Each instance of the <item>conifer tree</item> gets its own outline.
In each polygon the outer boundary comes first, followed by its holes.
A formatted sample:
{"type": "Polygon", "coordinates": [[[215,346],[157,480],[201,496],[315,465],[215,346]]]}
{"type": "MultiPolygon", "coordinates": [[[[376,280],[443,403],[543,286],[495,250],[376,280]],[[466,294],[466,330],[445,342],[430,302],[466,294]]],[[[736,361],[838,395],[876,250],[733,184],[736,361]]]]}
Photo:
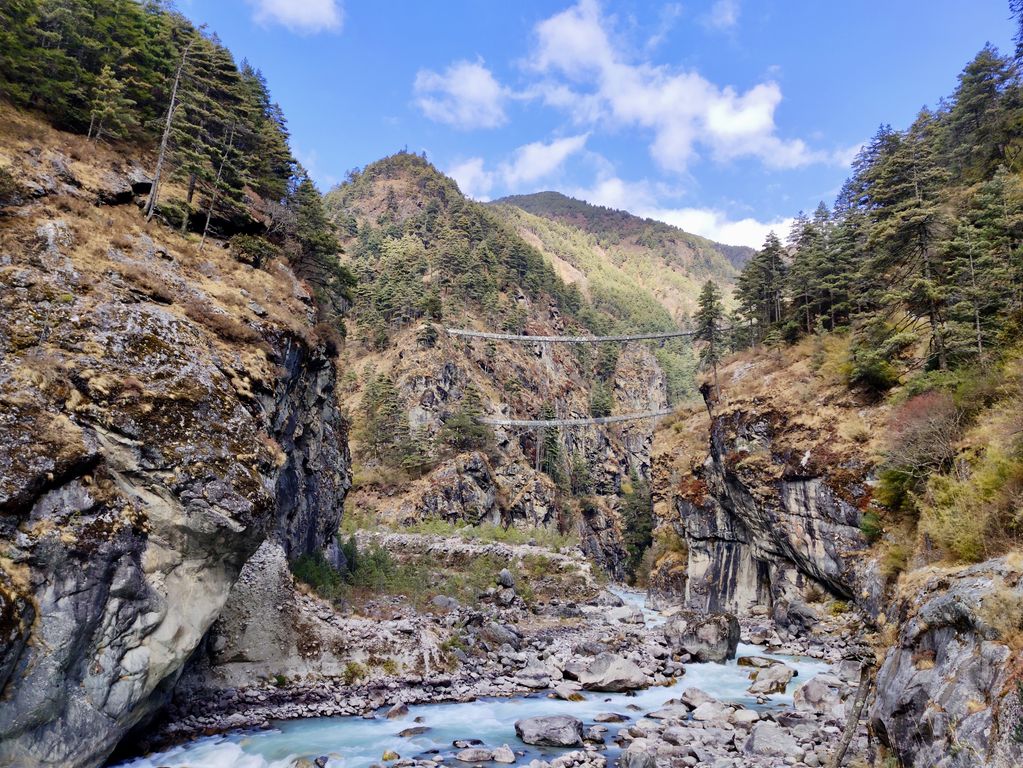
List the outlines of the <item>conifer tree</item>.
{"type": "Polygon", "coordinates": [[[701,360],[704,365],[708,365],[713,369],[715,392],[719,391],[717,366],[723,352],[721,327],[725,312],[721,297],[721,292],[713,281],[707,280],[703,286],[698,301],[698,310],[694,317],[696,326],[695,339],[705,342],[706,346],[701,353],[701,360]]]}
{"type": "Polygon", "coordinates": [[[937,147],[938,122],[934,113],[924,109],[907,133],[897,138],[869,174],[870,187],[869,194],[873,209],[873,225],[869,240],[876,253],[870,267],[886,281],[882,301],[889,308],[904,306],[911,316],[924,319],[929,324],[932,355],[936,366],[943,371],[949,366],[945,335],[946,266],[943,262],[941,244],[950,226],[940,195],[948,179],[948,171],[942,166],[937,147]]]}
{"type": "MultiPolygon", "coordinates": [[[[545,427],[540,430],[540,443],[538,447],[540,454],[540,468],[557,484],[561,478],[561,451],[558,427],[545,427]]],[[[557,418],[555,410],[548,402],[542,406],[539,417],[542,420],[553,420],[557,418]]]]}
{"type": "Polygon", "coordinates": [[[465,389],[457,410],[445,420],[440,433],[440,440],[457,452],[462,452],[480,450],[485,451],[490,449],[494,440],[493,431],[489,425],[484,424],[479,420],[485,415],[481,392],[471,383],[465,389]]]}
{"type": "Polygon", "coordinates": [[[115,76],[113,68],[109,65],[104,65],[97,78],[94,86],[91,104],[89,129],[87,135],[91,140],[100,141],[105,134],[115,138],[123,138],[127,129],[135,123],[131,108],[136,103],[125,95],[125,83],[115,76]]]}

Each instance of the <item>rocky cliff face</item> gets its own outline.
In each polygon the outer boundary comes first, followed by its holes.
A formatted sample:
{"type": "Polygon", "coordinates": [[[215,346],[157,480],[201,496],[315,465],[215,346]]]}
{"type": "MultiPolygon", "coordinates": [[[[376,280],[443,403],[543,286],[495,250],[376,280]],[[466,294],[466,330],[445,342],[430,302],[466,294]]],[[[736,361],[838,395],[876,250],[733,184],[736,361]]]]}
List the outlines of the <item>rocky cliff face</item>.
{"type": "Polygon", "coordinates": [[[1023,764],[1023,688],[1019,687],[1023,655],[1019,637],[1023,626],[1023,566],[1016,556],[992,560],[962,570],[917,574],[914,585],[904,585],[903,596],[895,602],[893,617],[899,621],[898,637],[886,656],[877,676],[876,695],[870,714],[872,728],[905,766],[955,768],[979,765],[1006,768],[1023,764]]]}
{"type": "MultiPolygon", "coordinates": [[[[186,661],[221,610],[246,560],[272,534],[292,553],[321,548],[336,525],[349,480],[345,428],[334,396],[334,366],[310,340],[310,296],[281,264],[263,272],[238,263],[218,244],[201,254],[185,240],[143,220],[128,203],[145,185],[126,171],[123,158],[91,146],[85,161],[20,140],[1,147],[24,191],[23,203],[0,222],[0,631],[0,766],[88,766],[100,764],[126,732],[162,705],[186,661]]],[[[37,125],[50,147],[75,141],[37,125]]]]}
{"type": "Polygon", "coordinates": [[[861,403],[846,389],[807,369],[805,349],[772,356],[760,354],[736,361],[722,371],[722,396],[710,408],[685,411],[655,437],[655,509],[661,526],[677,531],[684,545],[660,558],[651,577],[650,597],[656,604],[681,603],[693,608],[773,615],[781,627],[802,631],[816,625],[823,613],[817,602],[827,595],[854,603],[878,632],[872,636],[880,663],[869,708],[872,731],[901,765],[921,767],[1012,766],[1021,764],[1023,689],[1019,689],[1023,597],[1020,558],[1015,554],[969,567],[927,566],[904,573],[898,580],[881,572],[878,554],[860,534],[860,515],[871,506],[871,456],[884,433],[886,405],[861,403]]]}
{"type": "MultiPolygon", "coordinates": [[[[697,410],[679,416],[703,424],[704,435],[710,434],[701,453],[698,442],[689,447],[688,464],[674,480],[661,472],[660,515],[682,535],[688,552],[684,580],[675,573],[674,584],[684,590],[677,597],[689,607],[746,614],[767,608],[782,624],[812,621],[813,612],[805,596],[819,591],[845,599],[879,594],[881,585],[872,574],[865,541],[859,529],[860,516],[870,501],[869,464],[861,446],[848,445],[844,454],[834,426],[849,404],[830,402],[831,412],[812,422],[784,398],[771,378],[762,390],[756,380],[767,372],[749,366],[726,372],[722,398],[713,404],[711,420],[697,410]]],[[[755,366],[772,366],[768,361],[758,361],[755,366]]]]}

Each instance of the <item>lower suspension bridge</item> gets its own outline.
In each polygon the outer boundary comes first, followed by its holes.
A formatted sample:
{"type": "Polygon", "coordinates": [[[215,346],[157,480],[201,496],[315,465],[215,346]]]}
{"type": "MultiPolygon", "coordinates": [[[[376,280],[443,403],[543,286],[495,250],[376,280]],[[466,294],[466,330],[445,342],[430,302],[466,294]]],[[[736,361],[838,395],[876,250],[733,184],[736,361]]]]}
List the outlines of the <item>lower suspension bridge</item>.
{"type": "MultiPolygon", "coordinates": [[[[494,341],[535,344],[540,343],[580,344],[623,343],[647,340],[660,340],[694,336],[696,331],[671,331],[603,336],[565,336],[551,335],[547,336],[483,332],[456,328],[447,328],[446,331],[450,336],[464,338],[477,338],[494,341]]],[[[672,414],[671,408],[651,411],[587,418],[529,419],[513,419],[482,417],[477,420],[486,425],[514,428],[535,429],[569,427],[584,427],[658,418],[672,414]]]]}

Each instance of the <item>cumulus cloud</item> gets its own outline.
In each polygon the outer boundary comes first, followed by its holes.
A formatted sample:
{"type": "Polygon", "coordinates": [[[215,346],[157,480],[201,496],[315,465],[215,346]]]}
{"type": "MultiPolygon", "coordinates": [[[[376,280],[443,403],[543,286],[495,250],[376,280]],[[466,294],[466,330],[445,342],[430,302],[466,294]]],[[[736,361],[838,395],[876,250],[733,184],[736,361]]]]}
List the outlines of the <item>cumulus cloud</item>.
{"type": "Polygon", "coordinates": [[[763,222],[751,217],[739,219],[732,219],[725,213],[719,210],[702,208],[650,208],[639,213],[639,215],[665,222],[689,232],[729,245],[743,245],[760,249],[769,232],[773,231],[784,240],[793,222],[792,217],[763,222]]]}
{"type": "Polygon", "coordinates": [[[463,193],[477,199],[485,199],[496,185],[500,185],[505,191],[517,191],[526,185],[550,176],[560,169],[568,158],[584,148],[588,133],[544,142],[538,141],[518,147],[512,154],[509,160],[502,162],[492,170],[487,168],[482,157],[473,157],[458,163],[447,170],[447,174],[455,179],[463,193]]]}
{"type": "Polygon", "coordinates": [[[478,157],[474,157],[456,164],[447,169],[447,174],[455,180],[463,194],[479,200],[486,200],[494,184],[494,174],[484,168],[484,159],[478,157]]]}
{"type": "MultiPolygon", "coordinates": [[[[783,98],[780,86],[774,81],[762,82],[745,91],[716,85],[694,71],[680,70],[647,62],[634,62],[613,43],[611,22],[602,15],[598,0],[581,0],[577,4],[539,23],[535,29],[534,70],[545,79],[533,89],[548,105],[566,110],[577,124],[601,122],[616,127],[642,128],[649,132],[651,156],[663,169],[682,172],[701,150],[720,162],[753,155],[772,168],[791,168],[819,162],[834,162],[833,153],[810,149],[803,140],[779,137],[774,115],[783,98]]],[[[721,23],[738,14],[737,7],[721,7],[721,23]]]]}
{"type": "Polygon", "coordinates": [[[501,174],[505,183],[510,187],[515,187],[538,180],[549,175],[561,167],[567,158],[583,148],[588,138],[588,133],[555,140],[548,143],[534,142],[518,148],[511,162],[502,165],[501,174]]]}
{"type": "Polygon", "coordinates": [[[507,120],[504,106],[511,93],[502,87],[482,62],[458,61],[451,65],[442,73],[421,69],[415,78],[414,88],[416,103],[428,118],[460,129],[493,128],[504,124],[507,120]]]}
{"type": "Polygon", "coordinates": [[[325,31],[339,31],[343,23],[343,10],[338,0],[248,0],[254,9],[254,18],[257,23],[265,25],[272,24],[279,24],[299,33],[315,33],[325,31]]]}

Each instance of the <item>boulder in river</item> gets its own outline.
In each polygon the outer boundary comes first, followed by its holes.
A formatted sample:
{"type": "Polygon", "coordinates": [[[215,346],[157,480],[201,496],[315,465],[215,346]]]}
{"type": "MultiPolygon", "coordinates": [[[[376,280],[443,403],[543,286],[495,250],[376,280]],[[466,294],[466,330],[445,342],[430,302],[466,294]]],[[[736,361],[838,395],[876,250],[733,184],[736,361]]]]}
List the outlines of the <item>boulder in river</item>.
{"type": "Polygon", "coordinates": [[[753,682],[748,689],[749,693],[756,695],[767,695],[775,693],[784,693],[789,682],[796,674],[795,670],[780,662],[756,670],[753,674],[753,682]]]}
{"type": "Polygon", "coordinates": [[[492,757],[493,761],[498,763],[511,764],[516,762],[516,757],[512,749],[506,744],[493,750],[492,757]]]}
{"type": "Polygon", "coordinates": [[[735,657],[740,631],[738,620],[734,615],[726,613],[705,613],[694,611],[682,610],[670,617],[664,626],[663,631],[669,646],[674,653],[687,653],[697,662],[715,661],[720,662],[735,657]]]}
{"type": "Polygon", "coordinates": [[[517,735],[524,743],[537,746],[580,746],[583,742],[583,724],[579,719],[569,716],[559,715],[557,716],[542,716],[532,717],[516,721],[514,726],[517,735]]]}
{"type": "Polygon", "coordinates": [[[611,653],[601,653],[592,660],[585,670],[579,676],[579,681],[584,689],[596,691],[619,692],[639,689],[650,685],[650,678],[634,662],[611,653]]]}
{"type": "Polygon", "coordinates": [[[493,758],[493,752],[487,749],[476,747],[470,747],[459,751],[455,755],[455,759],[461,762],[475,763],[484,762],[490,762],[493,758]]]}

